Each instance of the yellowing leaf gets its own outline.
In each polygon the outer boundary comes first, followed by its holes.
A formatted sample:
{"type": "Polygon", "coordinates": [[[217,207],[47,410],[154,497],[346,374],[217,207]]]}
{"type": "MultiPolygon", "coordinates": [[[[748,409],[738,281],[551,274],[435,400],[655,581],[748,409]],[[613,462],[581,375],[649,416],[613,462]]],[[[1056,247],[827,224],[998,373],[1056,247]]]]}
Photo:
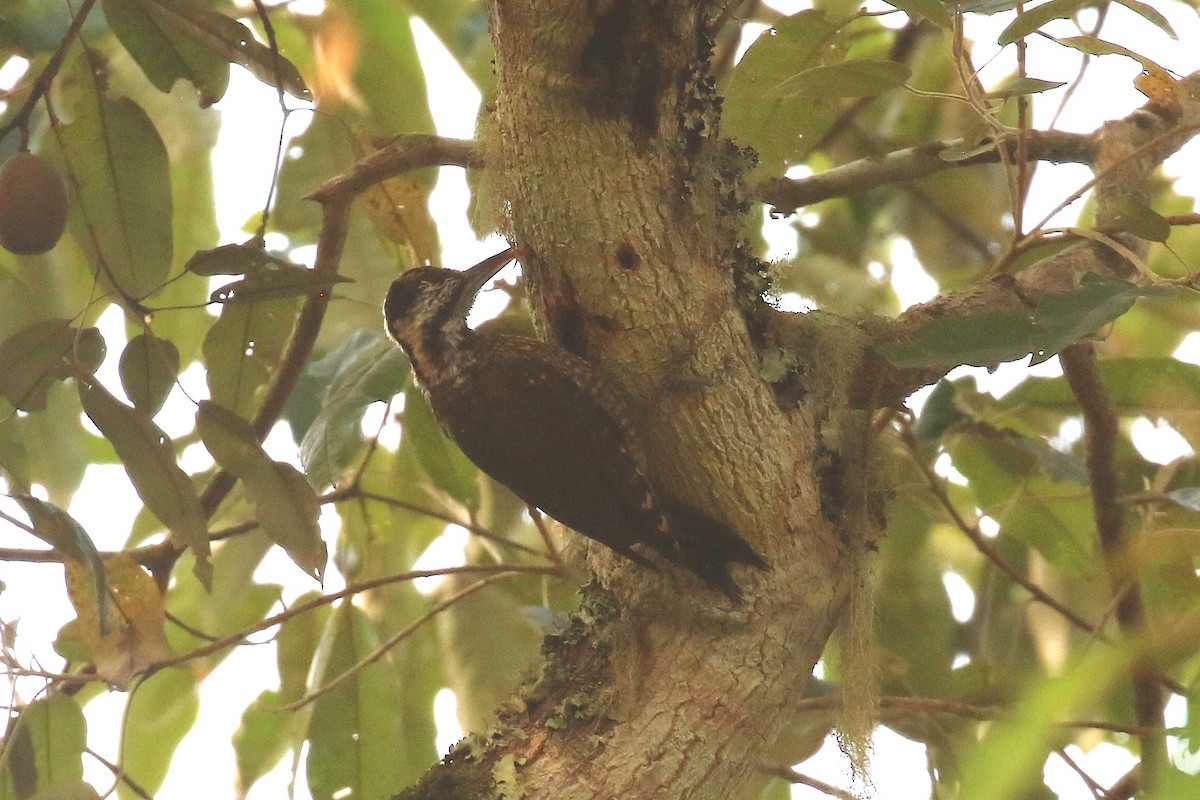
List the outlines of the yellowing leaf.
{"type": "Polygon", "coordinates": [[[169,656],[170,652],[163,629],[165,613],[161,594],[153,578],[129,554],[119,554],[104,559],[104,574],[108,589],[104,602],[98,605],[95,576],[91,568],[83,562],[72,559],[65,561],[68,593],[79,620],[79,633],[92,650],[97,673],[114,686],[125,688],[130,680],[152,664],[169,656]]]}
{"type": "Polygon", "coordinates": [[[1134,79],[1135,87],[1149,98],[1151,104],[1172,113],[1180,114],[1182,105],[1181,91],[1185,91],[1176,79],[1163,69],[1154,65],[1144,65],[1144,72],[1134,79]]]}
{"type": "Polygon", "coordinates": [[[1137,61],[1146,69],[1156,68],[1161,71],[1165,71],[1162,67],[1148,57],[1116,44],[1102,40],[1093,36],[1076,36],[1052,39],[1060,44],[1091,55],[1100,55],[1119,54],[1137,61]]]}
{"type": "Polygon", "coordinates": [[[431,263],[435,260],[438,249],[437,230],[427,208],[428,188],[423,182],[407,175],[387,179],[372,186],[363,196],[367,211],[377,233],[386,240],[401,245],[411,246],[417,264],[431,263]]]}

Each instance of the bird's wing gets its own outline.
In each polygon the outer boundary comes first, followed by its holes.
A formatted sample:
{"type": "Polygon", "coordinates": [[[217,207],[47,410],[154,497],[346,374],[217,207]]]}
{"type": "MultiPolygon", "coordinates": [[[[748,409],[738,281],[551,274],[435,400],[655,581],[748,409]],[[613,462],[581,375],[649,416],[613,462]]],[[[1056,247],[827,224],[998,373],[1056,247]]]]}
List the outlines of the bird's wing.
{"type": "Polygon", "coordinates": [[[465,385],[470,391],[430,392],[434,407],[461,449],[477,466],[520,497],[562,523],[617,550],[627,552],[629,546],[666,530],[641,462],[630,449],[631,438],[624,421],[624,409],[589,364],[541,342],[505,337],[502,344],[491,343],[473,359],[465,385]]]}

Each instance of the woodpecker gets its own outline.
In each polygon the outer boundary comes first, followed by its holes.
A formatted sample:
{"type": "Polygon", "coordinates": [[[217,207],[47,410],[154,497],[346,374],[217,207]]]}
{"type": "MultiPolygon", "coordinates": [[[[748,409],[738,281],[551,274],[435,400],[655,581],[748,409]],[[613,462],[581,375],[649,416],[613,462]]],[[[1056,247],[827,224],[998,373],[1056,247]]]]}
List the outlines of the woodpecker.
{"type": "Polygon", "coordinates": [[[729,570],[732,562],[766,570],[765,561],[730,527],[656,489],[647,476],[646,461],[634,435],[625,403],[612,381],[586,361],[550,343],[523,337],[476,332],[467,327],[466,317],[483,285],[521,252],[510,248],[463,272],[425,266],[409,270],[391,284],[383,309],[388,333],[405,352],[437,418],[465,455],[478,467],[529,505],[646,568],[657,569],[641,550],[649,550],[692,573],[736,602],[742,595],[729,570]]]}

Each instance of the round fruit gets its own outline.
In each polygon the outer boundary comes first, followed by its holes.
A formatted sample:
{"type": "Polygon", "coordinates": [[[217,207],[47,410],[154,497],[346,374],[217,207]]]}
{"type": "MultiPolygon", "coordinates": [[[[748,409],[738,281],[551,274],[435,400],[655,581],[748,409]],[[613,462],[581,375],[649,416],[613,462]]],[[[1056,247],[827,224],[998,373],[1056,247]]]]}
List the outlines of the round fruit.
{"type": "Polygon", "coordinates": [[[67,193],[62,180],[56,171],[38,155],[28,152],[20,152],[10,157],[0,168],[0,246],[15,254],[26,255],[43,253],[54,247],[64,231],[68,210],[67,193]]]}

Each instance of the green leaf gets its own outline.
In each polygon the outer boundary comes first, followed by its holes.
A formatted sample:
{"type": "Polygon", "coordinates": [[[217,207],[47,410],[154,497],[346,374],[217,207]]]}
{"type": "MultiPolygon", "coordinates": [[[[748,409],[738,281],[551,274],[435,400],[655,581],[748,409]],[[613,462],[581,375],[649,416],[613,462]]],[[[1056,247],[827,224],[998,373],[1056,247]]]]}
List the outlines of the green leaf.
{"type": "Polygon", "coordinates": [[[136,408],[151,416],[158,413],[175,384],[180,365],[179,351],[172,342],[145,332],[130,340],[123,351],[119,364],[119,374],[123,389],[136,408]]]}
{"type": "Polygon", "coordinates": [[[293,736],[291,729],[294,723],[290,714],[274,710],[282,704],[280,692],[273,690],[265,690],[243,711],[240,724],[233,734],[232,741],[236,756],[238,789],[237,796],[244,797],[251,786],[274,767],[291,747],[293,736]]]}
{"type": "Polygon", "coordinates": [[[195,569],[198,578],[207,586],[211,581],[210,553],[206,518],[191,480],[177,464],[172,442],[144,412],[125,405],[117,400],[96,381],[80,381],[78,391],[83,410],[114,448],[121,460],[132,484],[145,505],[166,526],[177,543],[192,550],[196,557],[195,569]]]}
{"type": "Polygon", "coordinates": [[[1036,364],[1044,361],[1069,344],[1088,337],[1129,310],[1139,297],[1164,294],[1172,290],[1159,287],[1144,288],[1111,278],[1090,274],[1084,276],[1078,289],[1068,292],[1047,294],[1041,298],[1036,312],[1032,315],[1016,311],[1000,311],[976,316],[938,319],[923,327],[911,341],[879,348],[884,356],[896,366],[904,368],[954,364],[985,366],[1021,358],[1032,353],[1036,364]]]}
{"type": "MultiPolygon", "coordinates": [[[[73,559],[86,563],[90,569],[96,592],[96,608],[104,609],[109,601],[105,566],[93,541],[85,529],[65,511],[58,507],[29,495],[16,494],[11,496],[28,515],[36,535],[60,552],[73,559]]],[[[105,615],[101,613],[98,617],[101,625],[101,634],[105,634],[104,625],[105,615]]]]}
{"type": "Polygon", "coordinates": [[[1149,5],[1138,0],[1116,0],[1116,2],[1141,16],[1158,27],[1174,39],[1179,38],[1167,19],[1161,12],[1149,5]]]}
{"type": "Polygon", "coordinates": [[[148,12],[142,0],[103,0],[102,6],[110,28],[156,88],[169,93],[177,80],[183,79],[191,82],[200,93],[200,106],[208,107],[224,96],[229,80],[229,65],[227,60],[216,56],[201,44],[176,30],[162,25],[148,12]]]}
{"type": "Polygon", "coordinates": [[[251,242],[243,244],[226,244],[213,249],[197,251],[188,261],[184,269],[194,274],[203,276],[252,274],[269,268],[300,268],[295,263],[274,255],[255,243],[251,242]]]}
{"type": "Polygon", "coordinates": [[[1165,296],[1176,291],[1169,287],[1141,287],[1113,278],[1090,273],[1083,276],[1079,288],[1071,292],[1047,294],[1041,298],[1033,320],[1035,326],[1050,333],[1043,349],[1048,352],[1056,352],[1072,342],[1092,336],[1103,327],[1126,313],[1140,297],[1165,296]]]}
{"type": "Polygon", "coordinates": [[[207,380],[212,399],[242,416],[248,417],[254,412],[256,392],[268,380],[278,363],[294,322],[293,315],[299,304],[298,298],[291,297],[253,304],[226,304],[205,338],[201,349],[208,369],[207,380]]]}
{"type": "Polygon", "coordinates": [[[53,693],[32,702],[22,711],[9,731],[15,734],[11,748],[6,748],[7,759],[0,774],[9,773],[12,777],[17,796],[44,798],[73,796],[64,793],[81,781],[83,772],[82,754],[86,747],[86,723],[81,709],[75,699],[62,693],[53,693]]]}
{"type": "Polygon", "coordinates": [[[907,342],[881,347],[880,351],[895,367],[906,368],[967,364],[983,367],[1024,357],[1036,348],[1034,341],[1031,315],[1015,311],[1002,311],[966,317],[938,319],[921,328],[916,337],[907,342]]]}
{"type": "MultiPolygon", "coordinates": [[[[499,703],[509,697],[537,655],[545,633],[523,612],[523,604],[504,586],[497,586],[464,598],[446,610],[439,618],[438,630],[448,685],[456,694],[458,719],[469,731],[485,726],[499,703]]],[[[479,579],[477,575],[448,576],[444,589],[446,594],[463,589],[479,579]]]]}
{"type": "Polygon", "coordinates": [[[929,396],[913,428],[913,433],[918,443],[928,446],[936,443],[950,430],[968,421],[969,417],[960,410],[955,402],[958,389],[954,382],[943,379],[938,382],[929,396]]]}
{"type": "Polygon", "coordinates": [[[168,156],[161,138],[145,112],[129,98],[112,100],[103,95],[106,65],[82,59],[72,73],[76,88],[73,121],[60,127],[62,147],[79,195],[70,219],[71,230],[100,273],[127,294],[141,299],[162,285],[169,272],[172,259],[172,201],[168,156]]]}
{"type": "Polygon", "coordinates": [[[1119,54],[1137,61],[1145,67],[1152,67],[1165,72],[1161,66],[1147,57],[1116,44],[1105,41],[1093,36],[1077,36],[1051,39],[1062,45],[1092,55],[1100,55],[1119,54]]]}
{"type": "MultiPolygon", "coordinates": [[[[1122,416],[1193,414],[1200,405],[1200,367],[1170,358],[1123,358],[1098,360],[1097,369],[1112,401],[1122,416]]],[[[1068,414],[1077,413],[1077,404],[1064,378],[1029,378],[998,401],[1003,408],[1022,408],[1026,406],[1046,408],[1068,414]]]]}
{"type": "Polygon", "coordinates": [[[834,98],[872,96],[902,85],[911,75],[910,67],[894,61],[861,59],[809,68],[793,75],[782,81],[764,93],[763,98],[767,100],[788,99],[806,97],[834,98]]]}
{"type": "Polygon", "coordinates": [[[1123,230],[1147,241],[1166,242],[1171,233],[1171,225],[1160,215],[1144,203],[1129,195],[1118,195],[1107,200],[1111,215],[1111,223],[1123,230]]]}
{"type": "MultiPolygon", "coordinates": [[[[286,751],[294,746],[298,737],[303,740],[302,731],[296,730],[304,716],[276,710],[281,706],[297,701],[304,696],[315,653],[333,612],[329,604],[321,604],[307,612],[288,618],[280,627],[276,640],[280,687],[278,691],[266,690],[243,712],[241,724],[233,738],[238,767],[239,796],[243,796],[250,786],[275,766],[286,751]]],[[[295,609],[320,597],[319,592],[308,592],[292,601],[290,608],[295,609]]]]}
{"type": "Polygon", "coordinates": [[[1095,4],[1097,0],[1051,0],[1048,2],[1026,10],[1015,18],[1001,33],[997,41],[1002,46],[1013,43],[1033,32],[1052,20],[1071,17],[1081,8],[1095,4]]]}
{"type": "MultiPolygon", "coordinates": [[[[385,658],[359,669],[337,687],[315,701],[308,731],[307,777],[314,799],[345,795],[364,798],[390,797],[403,782],[402,761],[405,739],[401,716],[395,712],[404,703],[401,688],[385,658]]],[[[339,605],[327,629],[321,651],[326,656],[313,665],[313,690],[336,678],[377,649],[381,643],[370,619],[352,603],[339,605]]]]}
{"type": "MultiPolygon", "coordinates": [[[[228,636],[261,620],[271,608],[279,602],[281,587],[275,584],[260,584],[253,580],[256,569],[273,546],[263,533],[256,531],[225,540],[213,555],[213,579],[211,589],[204,587],[186,568],[187,553],[173,573],[173,584],[167,598],[169,612],[196,630],[215,637],[228,636]]],[[[187,652],[209,642],[177,626],[167,626],[166,633],[173,652],[187,652]]],[[[216,667],[231,651],[224,650],[189,663],[203,675],[216,667]]]]}
{"type": "Polygon", "coordinates": [[[1003,99],[1018,96],[1025,96],[1058,88],[1067,84],[1062,81],[1051,81],[1028,77],[1014,77],[1003,84],[998,88],[982,95],[986,99],[1003,99]]]}
{"type": "Polygon", "coordinates": [[[446,434],[437,420],[424,393],[414,386],[406,390],[402,430],[402,448],[407,444],[414,449],[420,464],[434,485],[448,494],[471,511],[477,510],[479,502],[478,469],[446,434]]]}
{"type": "Polygon", "coordinates": [[[955,436],[948,447],[956,468],[966,476],[981,508],[1001,524],[1001,536],[1008,536],[1039,551],[1047,560],[1065,573],[1078,575],[1094,563],[1093,541],[1095,529],[1090,500],[1077,483],[1056,481],[1048,476],[1043,462],[1019,436],[982,428],[955,436]]]}
{"type": "Polygon", "coordinates": [[[295,66],[283,56],[273,53],[269,47],[258,42],[248,28],[240,22],[216,12],[193,0],[131,0],[145,18],[145,25],[154,25],[174,42],[189,41],[189,52],[197,45],[226,62],[241,65],[262,82],[280,89],[300,99],[311,99],[311,94],[295,66]]]}
{"type": "Polygon", "coordinates": [[[299,472],[289,465],[271,460],[262,448],[249,422],[211,401],[201,401],[197,417],[197,428],[204,443],[218,464],[241,480],[263,531],[277,544],[281,546],[302,570],[320,580],[327,558],[327,551],[318,526],[320,503],[313,489],[299,472]]]}
{"type": "Polygon", "coordinates": [[[305,433],[300,446],[300,456],[310,483],[316,488],[334,485],[362,447],[361,421],[366,408],[374,402],[388,401],[408,384],[410,370],[402,352],[379,331],[358,331],[310,369],[312,373],[334,370],[320,411],[305,433]]]}
{"type": "Polygon", "coordinates": [[[967,755],[961,771],[963,782],[958,800],[989,800],[993,798],[1030,797],[1035,790],[1042,787],[1043,765],[1049,753],[1061,740],[1061,720],[1075,718],[1102,703],[1116,682],[1127,676],[1130,648],[1090,648],[1082,651],[1077,659],[1073,659],[1062,674],[1032,682],[1024,691],[1019,703],[1010,714],[986,727],[976,746],[967,755]]]}
{"type": "Polygon", "coordinates": [[[801,162],[819,137],[836,119],[840,104],[833,98],[821,97],[765,98],[766,93],[801,70],[843,60],[844,48],[837,40],[838,29],[820,11],[803,11],[783,20],[756,40],[733,71],[725,99],[722,130],[741,144],[753,146],[760,156],[760,170],[766,174],[782,174],[787,165],[801,162]]]}
{"type": "Polygon", "coordinates": [[[924,18],[938,26],[947,29],[951,28],[952,16],[940,0],[886,0],[888,4],[907,13],[911,19],[924,18]]]}
{"type": "Polygon", "coordinates": [[[76,369],[93,374],[103,360],[105,353],[105,342],[96,328],[79,329],[71,326],[67,319],[49,319],[37,322],[16,332],[0,344],[0,394],[18,409],[32,412],[45,410],[47,403],[47,394],[52,384],[72,376],[76,369]]]}
{"type": "Polygon", "coordinates": [[[45,793],[40,792],[31,800],[100,800],[100,795],[95,788],[81,779],[56,785],[45,793]]]}
{"type": "Polygon", "coordinates": [[[138,685],[131,695],[122,730],[122,765],[128,776],[150,793],[156,792],[163,782],[177,746],[194,724],[199,707],[197,676],[190,667],[175,667],[158,671],[138,685]]]}
{"type": "Polygon", "coordinates": [[[349,282],[349,279],[339,275],[312,271],[299,266],[286,269],[260,271],[248,275],[243,279],[223,286],[213,291],[210,298],[211,302],[230,304],[248,304],[295,296],[326,293],[335,284],[349,282]]]}
{"type": "MultiPolygon", "coordinates": [[[[282,699],[286,702],[294,702],[304,695],[313,660],[324,631],[333,612],[329,604],[321,604],[311,610],[288,619],[281,625],[276,639],[277,649],[277,661],[282,699]]],[[[296,598],[289,608],[294,609],[321,596],[318,592],[308,592],[296,598]]]]}

